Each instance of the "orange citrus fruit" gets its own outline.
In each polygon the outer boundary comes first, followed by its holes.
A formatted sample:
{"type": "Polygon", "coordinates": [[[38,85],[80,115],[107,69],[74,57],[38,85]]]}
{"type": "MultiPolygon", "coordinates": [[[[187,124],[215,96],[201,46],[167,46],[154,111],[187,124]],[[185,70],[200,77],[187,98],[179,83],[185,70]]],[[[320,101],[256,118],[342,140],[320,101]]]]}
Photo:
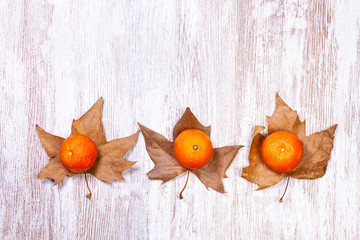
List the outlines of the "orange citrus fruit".
{"type": "Polygon", "coordinates": [[[97,152],[96,146],[94,142],[88,137],[84,135],[79,134],[77,135],[73,135],[64,140],[60,148],[60,160],[64,167],[71,171],[76,172],[82,172],[87,170],[91,168],[96,160],[97,152]]]}
{"type": "Polygon", "coordinates": [[[288,131],[278,131],[269,135],[264,141],[262,145],[261,152],[262,158],[266,165],[271,169],[278,172],[287,172],[293,170],[301,162],[303,154],[303,146],[296,134],[288,131]]]}
{"type": "Polygon", "coordinates": [[[177,160],[183,167],[191,169],[197,169],[202,167],[208,163],[211,158],[213,154],[213,149],[212,144],[208,136],[203,132],[199,130],[193,129],[187,129],[179,134],[176,139],[174,143],[174,150],[175,156],[177,160]]]}

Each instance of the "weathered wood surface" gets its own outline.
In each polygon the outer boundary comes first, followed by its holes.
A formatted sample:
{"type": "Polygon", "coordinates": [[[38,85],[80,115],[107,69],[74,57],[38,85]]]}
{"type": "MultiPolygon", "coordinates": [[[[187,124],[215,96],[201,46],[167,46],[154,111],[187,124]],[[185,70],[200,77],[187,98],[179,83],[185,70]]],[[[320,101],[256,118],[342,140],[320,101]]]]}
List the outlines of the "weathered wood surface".
{"type": "Polygon", "coordinates": [[[1,0],[0,5],[0,203],[0,239],[360,239],[360,233],[360,148],[358,136],[360,136],[360,4],[359,0],[339,1],[330,0],[280,1],[178,1],[95,1],[1,0]],[[163,185],[158,181],[150,181],[145,174],[154,166],[146,152],[143,138],[140,133],[137,145],[125,156],[138,163],[123,174],[127,181],[114,181],[110,185],[90,176],[93,198],[88,201],[84,175],[66,179],[56,187],[49,179],[37,180],[37,175],[49,160],[35,132],[35,123],[54,134],[64,137],[69,136],[72,119],[80,117],[101,95],[104,99],[103,121],[106,138],[113,139],[129,135],[137,130],[139,122],[170,138],[173,127],[188,105],[203,124],[212,126],[212,140],[215,147],[236,144],[245,144],[226,173],[230,177],[224,181],[227,194],[208,191],[193,174],[181,201],[177,196],[185,181],[185,174],[163,185]],[[315,180],[292,180],[283,204],[277,202],[285,187],[285,181],[264,191],[254,191],[257,186],[241,178],[242,168],[248,165],[248,154],[253,127],[260,124],[266,126],[266,115],[271,115],[275,107],[276,92],[306,120],[308,134],[325,129],[338,122],[332,155],[325,177],[315,180]]]}

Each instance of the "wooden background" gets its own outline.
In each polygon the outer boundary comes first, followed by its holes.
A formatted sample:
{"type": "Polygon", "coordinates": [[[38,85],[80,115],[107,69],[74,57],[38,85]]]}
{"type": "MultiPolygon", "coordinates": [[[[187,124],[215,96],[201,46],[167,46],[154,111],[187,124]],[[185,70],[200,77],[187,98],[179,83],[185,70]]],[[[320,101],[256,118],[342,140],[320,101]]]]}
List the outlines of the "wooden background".
{"type": "Polygon", "coordinates": [[[360,1],[311,0],[255,1],[230,0],[226,1],[177,0],[149,1],[84,0],[76,1],[34,0],[0,0],[0,7],[0,182],[0,239],[360,239],[360,147],[358,138],[360,134],[360,1]],[[185,182],[186,173],[162,186],[160,181],[150,181],[145,174],[154,167],[146,151],[143,136],[139,135],[138,143],[125,157],[138,163],[123,174],[127,181],[117,181],[107,184],[91,176],[89,182],[93,192],[92,200],[85,199],[87,192],[84,175],[66,179],[56,187],[50,179],[37,180],[37,175],[49,160],[35,132],[35,123],[57,136],[67,137],[70,133],[71,122],[87,111],[101,95],[104,99],[103,120],[105,134],[108,140],[130,135],[138,130],[137,121],[171,139],[173,127],[188,105],[203,124],[212,126],[212,140],[215,147],[237,144],[244,145],[227,171],[228,179],[224,179],[226,194],[206,190],[195,175],[191,175],[183,200],[179,200],[178,195],[185,182]],[[292,180],[283,203],[277,202],[285,187],[286,180],[263,191],[254,191],[257,186],[241,178],[242,168],[248,165],[248,153],[254,125],[266,125],[266,115],[272,115],[275,108],[275,96],[277,92],[307,123],[307,134],[323,130],[338,123],[332,155],[325,176],[315,180],[292,180]]]}

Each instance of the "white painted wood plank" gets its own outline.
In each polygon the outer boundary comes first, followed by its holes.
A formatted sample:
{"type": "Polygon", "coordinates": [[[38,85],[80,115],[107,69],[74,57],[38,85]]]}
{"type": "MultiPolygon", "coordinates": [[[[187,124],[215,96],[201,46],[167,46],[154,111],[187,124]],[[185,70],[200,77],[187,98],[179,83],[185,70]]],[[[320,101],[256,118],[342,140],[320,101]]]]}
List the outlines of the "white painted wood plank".
{"type": "Polygon", "coordinates": [[[0,4],[0,156],[0,239],[286,239],[358,239],[360,235],[359,146],[360,72],[360,3],[355,0],[337,2],[332,0],[302,1],[215,1],[206,3],[202,1],[47,1],[14,1],[4,0],[0,4]],[[54,134],[64,137],[69,136],[72,119],[80,117],[101,95],[104,99],[103,122],[107,140],[130,135],[138,129],[137,121],[171,139],[173,127],[188,105],[203,124],[212,126],[211,138],[215,147],[237,144],[245,144],[226,173],[230,177],[224,180],[226,194],[208,191],[193,174],[182,200],[177,197],[186,179],[183,175],[163,185],[158,181],[150,181],[145,174],[154,167],[146,152],[143,137],[139,136],[137,145],[126,156],[130,160],[139,162],[123,174],[127,181],[114,181],[110,185],[90,176],[93,198],[89,201],[85,197],[87,191],[83,176],[67,179],[54,188],[51,179],[39,180],[35,177],[47,163],[47,157],[35,132],[35,123],[54,134]],[[285,186],[285,181],[266,190],[255,192],[256,186],[241,178],[241,169],[249,164],[247,159],[253,127],[260,124],[266,125],[266,115],[271,115],[275,107],[276,92],[306,121],[308,134],[325,129],[338,122],[332,155],[325,177],[315,180],[292,180],[284,202],[279,205],[278,200],[285,186]]]}

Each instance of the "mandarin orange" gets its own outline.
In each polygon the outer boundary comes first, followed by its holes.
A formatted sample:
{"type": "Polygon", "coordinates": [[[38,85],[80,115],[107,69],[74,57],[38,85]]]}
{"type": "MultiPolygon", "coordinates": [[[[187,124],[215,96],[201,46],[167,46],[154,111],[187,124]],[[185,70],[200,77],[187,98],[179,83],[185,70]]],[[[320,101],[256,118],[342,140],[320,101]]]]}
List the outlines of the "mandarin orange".
{"type": "Polygon", "coordinates": [[[204,166],[208,163],[211,158],[213,154],[213,149],[212,144],[208,136],[203,132],[199,130],[195,129],[187,129],[179,134],[176,139],[174,143],[174,150],[175,156],[178,162],[184,167],[190,169],[196,169],[200,168],[204,166]]]}
{"type": "Polygon", "coordinates": [[[292,170],[298,166],[302,159],[303,153],[303,146],[296,134],[288,131],[278,131],[269,135],[264,141],[262,145],[261,152],[262,158],[265,164],[271,169],[277,172],[287,172],[292,170]]]}
{"type": "Polygon", "coordinates": [[[64,167],[71,171],[76,172],[82,172],[87,170],[91,168],[96,160],[97,152],[96,146],[94,142],[88,137],[84,135],[79,134],[77,135],[73,135],[64,140],[60,148],[60,160],[64,167]]]}

